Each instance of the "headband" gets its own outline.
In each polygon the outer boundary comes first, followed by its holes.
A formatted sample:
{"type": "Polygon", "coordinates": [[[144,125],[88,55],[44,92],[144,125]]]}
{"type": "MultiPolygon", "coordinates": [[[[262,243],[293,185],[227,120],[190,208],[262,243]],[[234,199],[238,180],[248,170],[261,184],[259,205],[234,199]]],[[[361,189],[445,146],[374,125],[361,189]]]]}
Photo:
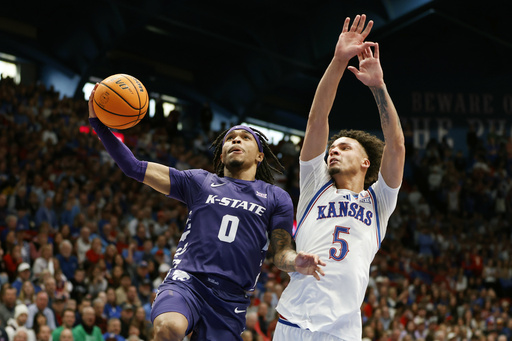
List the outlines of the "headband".
{"type": "Polygon", "coordinates": [[[238,125],[234,126],[230,129],[229,130],[224,137],[223,142],[224,145],[226,138],[228,134],[234,130],[238,130],[241,129],[245,130],[251,134],[252,134],[258,146],[259,151],[262,152],[263,152],[263,148],[262,147],[261,142],[258,136],[250,127],[243,125],[238,125]]]}

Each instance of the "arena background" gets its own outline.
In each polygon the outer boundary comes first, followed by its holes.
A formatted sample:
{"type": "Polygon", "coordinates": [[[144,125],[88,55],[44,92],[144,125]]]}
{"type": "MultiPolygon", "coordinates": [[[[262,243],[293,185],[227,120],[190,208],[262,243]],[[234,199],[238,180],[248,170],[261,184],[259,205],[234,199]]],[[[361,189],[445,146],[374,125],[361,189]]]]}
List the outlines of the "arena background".
{"type": "MultiPolygon", "coordinates": [[[[101,296],[102,286],[120,289],[120,279],[114,277],[112,254],[124,256],[123,269],[130,277],[146,312],[160,275],[158,266],[169,262],[186,218],[186,208],[123,176],[88,129],[83,87],[115,73],[128,73],[142,80],[155,102],[171,101],[179,114],[180,132],[168,133],[173,114],[164,122],[148,117],[136,127],[122,132],[126,144],[140,157],[182,169],[210,167],[209,143],[224,123],[249,122],[300,137],[303,132],[314,91],[330,59],[345,17],[364,13],[376,23],[368,40],[379,42],[386,83],[402,120],[407,142],[406,168],[398,205],[390,221],[388,232],[371,270],[370,284],[362,309],[365,338],[372,340],[504,340],[511,341],[512,262],[510,258],[512,207],[512,99],[510,55],[512,43],[508,5],[503,1],[372,1],[131,1],[95,1],[84,3],[51,0],[43,2],[9,1],[0,8],[0,61],[16,64],[19,84],[2,77],[0,87],[0,225],[3,256],[0,262],[0,322],[5,322],[3,312],[10,303],[4,295],[17,276],[17,267],[7,269],[16,245],[21,245],[23,262],[29,263],[35,290],[49,290],[40,276],[42,245],[51,244],[55,258],[60,257],[59,240],[70,239],[88,281],[79,283],[74,276],[56,278],[60,286],[49,304],[59,323],[64,302],[75,309],[78,325],[82,306],[101,296]],[[157,235],[138,235],[133,231],[137,224],[166,227],[167,244],[160,250],[157,235]],[[87,229],[101,242],[100,253],[86,252],[78,237],[87,229]],[[57,220],[49,226],[39,215],[46,197],[51,197],[57,220]],[[113,216],[120,220],[114,232],[107,230],[113,216]],[[212,120],[203,115],[205,102],[212,109],[212,120]],[[17,215],[17,223],[7,223],[7,215],[17,215]],[[67,281],[75,288],[64,293],[67,281]],[[39,196],[29,203],[32,191],[39,196]],[[207,126],[197,125],[206,117],[207,126]]],[[[378,115],[371,93],[348,72],[343,78],[331,117],[332,132],[342,128],[366,129],[380,135],[378,115]]],[[[288,277],[266,262],[252,302],[248,325],[257,340],[270,340],[275,318],[274,306],[288,277]]],[[[273,149],[287,169],[277,179],[297,203],[297,153],[301,143],[285,139],[273,141],[273,149]]],[[[134,339],[151,340],[151,325],[138,319],[134,339]]],[[[96,324],[104,328],[112,310],[96,315],[96,324]]],[[[134,320],[121,323],[126,338],[134,320]]],[[[131,310],[126,304],[118,306],[122,312],[131,310]]],[[[31,305],[30,299],[14,303],[31,305]]]]}

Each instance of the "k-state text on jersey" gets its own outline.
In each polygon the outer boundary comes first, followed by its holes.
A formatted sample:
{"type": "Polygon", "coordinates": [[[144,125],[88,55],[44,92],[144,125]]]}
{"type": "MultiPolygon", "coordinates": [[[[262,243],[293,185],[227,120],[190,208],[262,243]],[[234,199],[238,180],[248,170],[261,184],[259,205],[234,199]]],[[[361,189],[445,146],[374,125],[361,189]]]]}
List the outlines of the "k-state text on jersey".
{"type": "Polygon", "coordinates": [[[354,202],[349,205],[348,206],[349,202],[345,201],[341,201],[337,203],[335,202],[329,202],[330,205],[318,206],[318,213],[317,220],[321,219],[341,217],[354,217],[354,219],[357,219],[369,226],[372,224],[373,212],[358,204],[354,202]]]}
{"type": "Polygon", "coordinates": [[[230,207],[235,208],[240,208],[254,213],[259,216],[263,216],[262,215],[266,208],[260,205],[246,201],[242,200],[234,199],[226,197],[218,198],[218,195],[212,195],[210,194],[207,199],[205,203],[210,204],[218,204],[222,206],[230,207]]]}

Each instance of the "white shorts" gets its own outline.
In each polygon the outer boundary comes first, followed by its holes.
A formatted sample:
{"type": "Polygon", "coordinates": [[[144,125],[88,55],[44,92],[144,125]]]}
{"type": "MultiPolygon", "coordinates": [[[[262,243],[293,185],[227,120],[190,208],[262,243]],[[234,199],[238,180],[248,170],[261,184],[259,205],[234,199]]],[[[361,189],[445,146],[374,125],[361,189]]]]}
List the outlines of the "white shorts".
{"type": "Polygon", "coordinates": [[[321,332],[313,332],[309,330],[300,328],[301,327],[287,325],[283,323],[278,322],[275,330],[273,336],[273,341],[320,341],[318,340],[327,341],[343,341],[341,339],[329,334],[321,332]]]}

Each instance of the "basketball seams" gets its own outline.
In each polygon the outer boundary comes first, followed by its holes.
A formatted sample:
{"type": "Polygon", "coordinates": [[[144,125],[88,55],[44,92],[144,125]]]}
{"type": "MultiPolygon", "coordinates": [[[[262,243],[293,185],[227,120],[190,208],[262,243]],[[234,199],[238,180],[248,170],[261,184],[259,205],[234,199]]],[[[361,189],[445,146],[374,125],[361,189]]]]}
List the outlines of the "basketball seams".
{"type": "MultiPolygon", "coordinates": [[[[98,103],[95,98],[94,101],[94,103],[101,109],[106,112],[112,115],[123,117],[137,117],[137,119],[139,115],[138,114],[132,115],[125,115],[116,113],[106,109],[98,104],[98,103]]],[[[132,107],[132,109],[137,110],[137,109],[132,107]]]]}
{"type": "Polygon", "coordinates": [[[109,127],[116,129],[123,129],[130,128],[134,126],[140,122],[141,120],[142,119],[137,119],[133,121],[132,121],[119,125],[110,125],[109,127]]]}
{"type": "MultiPolygon", "coordinates": [[[[111,87],[107,84],[102,81],[100,84],[106,87],[112,91],[114,93],[121,99],[130,107],[135,110],[139,110],[140,112],[140,108],[137,108],[135,107],[126,100],[121,94],[116,91],[111,87]]],[[[137,115],[130,115],[133,116],[139,116],[137,115]]],[[[139,103],[140,105],[140,101],[139,99],[139,103]]],[[[121,116],[123,116],[122,114],[121,116]]]]}
{"type": "MultiPolygon", "coordinates": [[[[138,98],[139,106],[138,112],[137,119],[133,125],[132,126],[132,127],[136,125],[138,123],[140,115],[141,115],[142,107],[141,99],[140,94],[138,90],[137,86],[129,76],[123,74],[122,77],[123,77],[129,81],[132,85],[133,89],[134,88],[138,98]]],[[[146,97],[147,95],[147,90],[146,92],[146,97]]],[[[147,104],[147,99],[146,102],[147,104]]],[[[146,106],[145,104],[144,107],[146,106]]]]}

